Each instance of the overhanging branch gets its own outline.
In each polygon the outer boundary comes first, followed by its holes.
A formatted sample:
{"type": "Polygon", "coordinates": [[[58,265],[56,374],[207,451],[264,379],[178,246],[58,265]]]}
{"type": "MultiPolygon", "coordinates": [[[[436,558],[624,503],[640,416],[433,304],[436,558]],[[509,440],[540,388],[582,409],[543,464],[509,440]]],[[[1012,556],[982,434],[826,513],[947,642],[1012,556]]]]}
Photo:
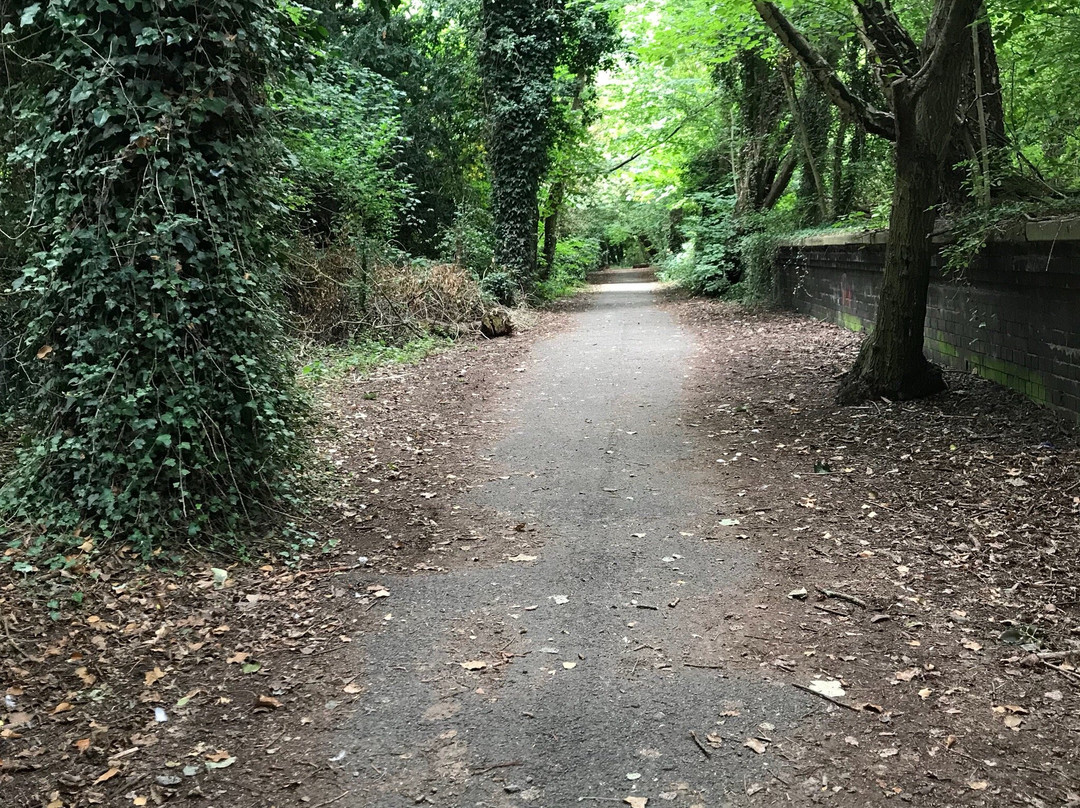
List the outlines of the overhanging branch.
{"type": "Polygon", "coordinates": [[[834,69],[790,22],[774,3],[764,0],[754,0],[754,5],[765,24],[776,34],[780,41],[799,61],[821,86],[831,101],[853,119],[858,121],[867,131],[890,140],[896,139],[893,115],[877,109],[849,89],[839,77],[834,69]]]}

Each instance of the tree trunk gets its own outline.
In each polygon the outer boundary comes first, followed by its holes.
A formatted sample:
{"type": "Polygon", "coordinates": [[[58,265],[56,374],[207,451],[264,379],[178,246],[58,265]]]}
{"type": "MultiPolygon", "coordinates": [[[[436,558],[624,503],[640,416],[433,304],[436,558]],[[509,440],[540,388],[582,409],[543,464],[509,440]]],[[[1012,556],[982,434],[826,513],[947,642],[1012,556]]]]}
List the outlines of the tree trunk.
{"type": "MultiPolygon", "coordinates": [[[[932,255],[932,234],[941,173],[939,162],[932,154],[920,149],[914,137],[906,137],[897,141],[895,178],[884,275],[873,332],[864,342],[854,367],[843,379],[838,396],[839,403],[845,404],[882,396],[893,399],[909,399],[923,397],[943,390],[945,386],[941,372],[926,359],[923,350],[925,321],[932,255]]],[[[898,113],[898,131],[903,126],[898,113]]],[[[914,120],[906,124],[914,131],[914,120]]]]}
{"type": "Polygon", "coordinates": [[[895,179],[884,275],[873,333],[866,339],[851,371],[842,379],[837,398],[844,405],[881,396],[896,399],[921,398],[946,389],[941,371],[926,359],[923,349],[927,301],[933,253],[932,236],[936,215],[935,207],[941,198],[946,156],[951,152],[952,137],[964,71],[969,63],[970,45],[966,36],[945,45],[932,80],[916,90],[912,78],[899,81],[892,86],[890,102],[895,120],[895,179]]]}
{"type": "Polygon", "coordinates": [[[552,187],[549,195],[548,204],[549,212],[544,221],[543,262],[541,281],[547,279],[553,271],[558,240],[558,229],[560,220],[561,210],[565,200],[566,188],[566,182],[560,179],[552,187]]]}

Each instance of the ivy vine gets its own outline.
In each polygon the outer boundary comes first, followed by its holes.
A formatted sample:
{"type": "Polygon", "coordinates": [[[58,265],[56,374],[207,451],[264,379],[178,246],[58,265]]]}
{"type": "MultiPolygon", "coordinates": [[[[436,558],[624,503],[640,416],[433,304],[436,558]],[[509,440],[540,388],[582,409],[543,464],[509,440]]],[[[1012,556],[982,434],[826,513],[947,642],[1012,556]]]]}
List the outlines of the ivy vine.
{"type": "Polygon", "coordinates": [[[248,542],[275,523],[296,492],[293,476],[304,403],[294,388],[278,311],[279,274],[263,224],[276,208],[266,179],[274,153],[266,131],[265,87],[268,76],[296,59],[297,10],[257,0],[53,0],[6,13],[1,22],[5,59],[36,66],[7,97],[8,111],[25,134],[9,155],[12,170],[35,177],[19,247],[28,260],[9,286],[19,341],[16,360],[26,383],[22,404],[30,434],[0,494],[0,508],[51,535],[125,540],[147,555],[176,540],[248,542]]]}

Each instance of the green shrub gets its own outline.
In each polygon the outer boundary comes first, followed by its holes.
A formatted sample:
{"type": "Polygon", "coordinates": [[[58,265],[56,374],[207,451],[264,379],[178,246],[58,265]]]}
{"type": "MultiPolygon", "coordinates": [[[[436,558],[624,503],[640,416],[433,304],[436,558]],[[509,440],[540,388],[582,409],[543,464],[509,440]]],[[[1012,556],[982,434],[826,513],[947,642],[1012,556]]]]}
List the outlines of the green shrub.
{"type": "Polygon", "coordinates": [[[509,272],[499,270],[490,272],[481,279],[480,284],[482,293],[487,297],[502,305],[511,306],[515,304],[520,289],[516,280],[509,272]]]}
{"type": "Polygon", "coordinates": [[[584,283],[588,274],[601,268],[602,247],[598,239],[575,238],[559,241],[556,246],[554,264],[547,278],[537,284],[534,294],[539,300],[552,300],[569,295],[584,283]]]}

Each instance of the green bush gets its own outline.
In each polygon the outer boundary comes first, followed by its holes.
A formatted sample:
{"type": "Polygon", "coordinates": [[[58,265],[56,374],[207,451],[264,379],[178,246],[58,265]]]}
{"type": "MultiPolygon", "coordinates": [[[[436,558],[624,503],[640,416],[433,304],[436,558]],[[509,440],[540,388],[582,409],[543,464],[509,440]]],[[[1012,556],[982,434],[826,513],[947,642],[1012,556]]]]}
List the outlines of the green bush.
{"type": "Polygon", "coordinates": [[[515,304],[520,289],[516,280],[509,272],[499,270],[488,273],[480,281],[481,292],[487,297],[502,305],[511,306],[515,304]]]}
{"type": "Polygon", "coordinates": [[[585,282],[588,274],[599,269],[601,265],[602,248],[598,239],[576,238],[563,240],[557,243],[554,264],[547,278],[538,284],[534,296],[541,300],[552,300],[568,295],[585,282]]]}
{"type": "Polygon", "coordinates": [[[726,294],[741,280],[742,272],[738,250],[734,198],[699,192],[691,197],[698,209],[686,217],[682,225],[690,237],[690,245],[677,255],[664,262],[662,274],[663,279],[676,282],[694,294],[717,296],[726,294]]]}

